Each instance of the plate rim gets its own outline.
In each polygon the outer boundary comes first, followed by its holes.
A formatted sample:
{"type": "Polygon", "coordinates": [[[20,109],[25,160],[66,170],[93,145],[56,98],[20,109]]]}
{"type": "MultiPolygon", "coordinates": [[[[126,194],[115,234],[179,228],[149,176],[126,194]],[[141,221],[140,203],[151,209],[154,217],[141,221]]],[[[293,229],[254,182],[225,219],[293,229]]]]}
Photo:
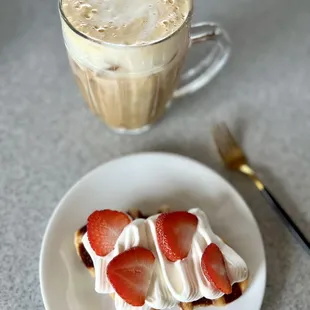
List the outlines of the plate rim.
{"type": "MultiPolygon", "coordinates": [[[[48,306],[46,294],[43,283],[43,272],[44,274],[43,265],[47,239],[50,232],[53,221],[57,214],[61,209],[64,203],[67,199],[82,182],[91,177],[92,174],[99,170],[104,166],[113,162],[121,161],[129,158],[136,157],[160,156],[164,157],[177,158],[198,165],[204,170],[213,173],[223,181],[238,197],[245,205],[252,218],[254,224],[258,231],[262,246],[263,262],[263,283],[264,281],[262,299],[260,302],[259,309],[261,309],[266,291],[267,279],[267,274],[266,253],[261,231],[257,221],[251,209],[243,197],[235,187],[224,177],[204,163],[190,157],[171,152],[152,151],[154,152],[138,152],[116,157],[100,164],[86,173],[71,186],[65,193],[59,201],[50,216],[45,229],[42,240],[39,258],[39,272],[40,290],[43,304],[45,308],[48,306]]],[[[207,307],[202,307],[203,309],[207,307]]]]}

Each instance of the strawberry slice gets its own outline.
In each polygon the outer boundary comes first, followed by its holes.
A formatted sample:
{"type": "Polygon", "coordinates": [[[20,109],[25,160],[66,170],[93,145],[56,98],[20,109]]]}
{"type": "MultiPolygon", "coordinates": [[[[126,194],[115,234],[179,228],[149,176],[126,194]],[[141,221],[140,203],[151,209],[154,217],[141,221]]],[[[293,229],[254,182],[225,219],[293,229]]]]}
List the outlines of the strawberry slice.
{"type": "Polygon", "coordinates": [[[203,254],[201,260],[201,265],[203,273],[208,280],[219,290],[226,294],[232,294],[232,288],[227,272],[225,263],[224,258],[219,248],[216,244],[212,243],[208,245],[203,254]]]}
{"type": "Polygon", "coordinates": [[[151,280],[154,268],[155,258],[151,251],[142,247],[134,247],[113,258],[107,266],[107,275],[111,284],[119,296],[130,305],[139,307],[144,305],[147,293],[151,280]]]}
{"type": "Polygon", "coordinates": [[[194,215],[188,212],[182,211],[176,211],[178,212],[164,213],[159,215],[156,221],[156,228],[157,240],[160,248],[162,252],[168,260],[174,262],[186,258],[191,248],[193,236],[196,231],[198,223],[198,218],[194,215]]]}
{"type": "Polygon", "coordinates": [[[87,228],[88,236],[89,241],[92,248],[98,256],[104,256],[110,253],[114,248],[116,242],[119,236],[123,230],[131,221],[128,215],[122,212],[111,210],[105,209],[107,210],[96,211],[91,214],[88,218],[87,228]]]}

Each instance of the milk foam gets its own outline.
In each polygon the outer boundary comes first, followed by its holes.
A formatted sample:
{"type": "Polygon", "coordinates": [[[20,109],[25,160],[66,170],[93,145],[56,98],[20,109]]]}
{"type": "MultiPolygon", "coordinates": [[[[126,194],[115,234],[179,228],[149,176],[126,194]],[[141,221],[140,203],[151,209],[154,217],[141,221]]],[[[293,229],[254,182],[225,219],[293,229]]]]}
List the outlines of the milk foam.
{"type": "Polygon", "coordinates": [[[73,27],[84,34],[90,37],[104,42],[131,45],[137,45],[159,40],[169,35],[177,30],[183,24],[191,10],[191,0],[63,0],[62,5],[62,9],[65,15],[73,27]]]}
{"type": "Polygon", "coordinates": [[[163,66],[182,55],[186,52],[189,45],[189,26],[183,22],[191,11],[192,0],[89,0],[86,1],[63,0],[62,11],[68,21],[62,20],[63,35],[66,47],[71,58],[80,65],[95,72],[103,72],[111,76],[120,75],[135,74],[146,76],[164,70],[163,66]],[[152,45],[148,44],[168,36],[175,33],[168,39],[152,45]],[[87,39],[71,29],[73,28],[91,39],[87,39]],[[118,68],[113,71],[109,68],[118,68]]]}

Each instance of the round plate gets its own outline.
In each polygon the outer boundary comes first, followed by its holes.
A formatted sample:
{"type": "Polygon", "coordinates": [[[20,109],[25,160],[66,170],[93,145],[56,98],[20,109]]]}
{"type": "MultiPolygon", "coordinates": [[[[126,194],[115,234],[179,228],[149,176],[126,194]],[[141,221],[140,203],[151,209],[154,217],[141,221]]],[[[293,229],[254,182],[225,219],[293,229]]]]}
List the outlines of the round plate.
{"type": "MultiPolygon", "coordinates": [[[[93,170],[74,185],[59,203],[52,216],[46,229],[42,245],[40,260],[40,278],[42,297],[47,310],[59,309],[64,310],[114,310],[114,303],[110,296],[97,294],[94,290],[94,281],[77,256],[73,242],[74,232],[86,223],[86,219],[94,210],[107,208],[125,211],[134,207],[147,214],[155,214],[161,204],[167,204],[177,210],[185,210],[195,207],[199,207],[205,211],[215,232],[240,254],[246,262],[250,271],[249,287],[242,297],[227,306],[225,310],[248,310],[250,305],[251,310],[260,310],[264,294],[266,281],[266,264],[263,243],[258,226],[251,212],[245,202],[231,185],[215,172],[200,163],[178,155],[159,153],[143,153],[128,156],[111,161],[93,170]]],[[[211,306],[209,310],[218,308],[211,306]]]]}

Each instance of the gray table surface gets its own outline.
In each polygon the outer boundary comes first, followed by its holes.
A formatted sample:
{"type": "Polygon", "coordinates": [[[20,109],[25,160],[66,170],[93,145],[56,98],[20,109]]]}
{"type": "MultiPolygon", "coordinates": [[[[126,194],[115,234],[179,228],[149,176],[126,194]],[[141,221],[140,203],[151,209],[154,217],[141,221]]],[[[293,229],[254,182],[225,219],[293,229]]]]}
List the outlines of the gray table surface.
{"type": "Polygon", "coordinates": [[[224,120],[232,127],[261,176],[291,215],[310,238],[310,192],[309,188],[310,170],[310,0],[196,0],[195,20],[207,19],[221,22],[230,33],[234,46],[232,58],[220,75],[207,87],[198,93],[175,104],[164,119],[148,133],[140,136],[119,136],[110,132],[85,107],[70,72],[62,40],[55,0],[10,0],[2,3],[0,11],[0,236],[0,309],[44,309],[40,293],[38,269],[40,246],[47,222],[57,203],[71,185],[92,168],[115,157],[134,152],[157,150],[175,152],[197,159],[215,169],[230,181],[243,195],[258,221],[265,243],[268,268],[268,280],[266,294],[262,310],[310,309],[310,257],[297,243],[274,213],[266,204],[250,182],[241,176],[224,170],[217,157],[210,135],[210,127],[215,121],[224,120]]]}

